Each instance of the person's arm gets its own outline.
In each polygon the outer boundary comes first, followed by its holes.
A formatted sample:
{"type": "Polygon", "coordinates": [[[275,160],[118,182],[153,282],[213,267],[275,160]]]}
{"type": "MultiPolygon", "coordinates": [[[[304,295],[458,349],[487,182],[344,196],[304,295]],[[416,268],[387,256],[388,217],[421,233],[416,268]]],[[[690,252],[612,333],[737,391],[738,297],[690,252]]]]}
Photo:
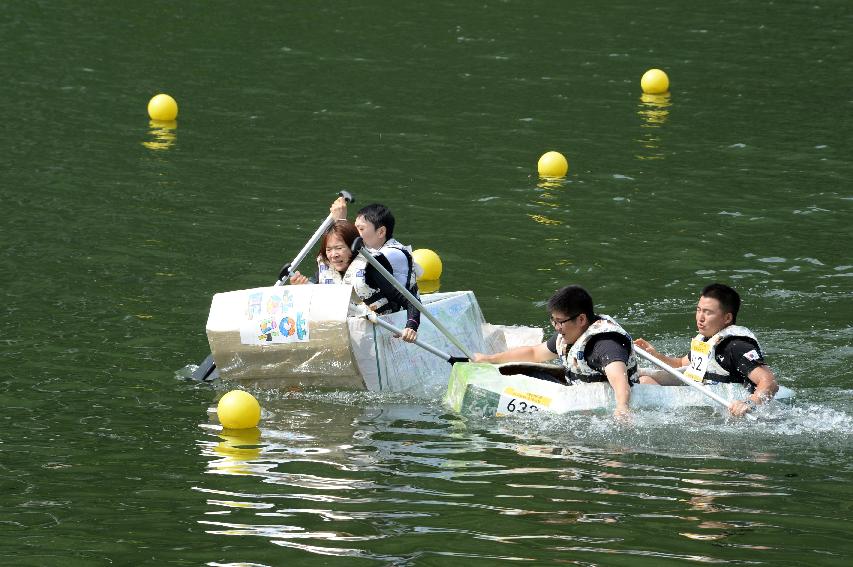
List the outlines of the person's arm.
{"type": "Polygon", "coordinates": [[[472,362],[501,363],[508,362],[547,362],[556,358],[556,354],[549,349],[546,341],[538,345],[519,347],[498,353],[488,355],[480,353],[475,353],[472,362]]]}
{"type": "Polygon", "coordinates": [[[620,416],[625,415],[629,412],[630,388],[627,372],[627,368],[624,362],[616,360],[606,365],[603,370],[608,381],[613,389],[616,401],[616,406],[614,410],[614,415],[620,416]]]}
{"type": "Polygon", "coordinates": [[[689,365],[689,356],[677,357],[671,357],[663,354],[656,350],[649,342],[642,338],[639,338],[634,341],[634,345],[638,348],[640,348],[659,360],[677,369],[689,365]]]}
{"type": "Polygon", "coordinates": [[[407,313],[407,321],[400,338],[406,342],[414,342],[417,337],[417,331],[419,327],[421,314],[419,310],[413,305],[407,301],[407,305],[406,309],[407,313]]]}
{"type": "MultiPolygon", "coordinates": [[[[407,342],[414,342],[417,337],[417,331],[419,327],[421,318],[421,313],[419,309],[409,302],[407,300],[406,312],[407,310],[407,320],[401,339],[407,342]]],[[[416,298],[419,296],[416,283],[414,287],[411,291],[416,298]]]]}
{"type": "Polygon", "coordinates": [[[744,402],[736,400],[732,402],[729,409],[731,414],[735,416],[741,416],[755,407],[773,399],[779,387],[774,374],[765,364],[754,368],[748,375],[749,380],[756,385],[755,390],[744,402]]]}
{"type": "Polygon", "coordinates": [[[345,198],[341,196],[334,201],[330,207],[330,214],[334,220],[347,220],[347,202],[345,198]]]}
{"type": "Polygon", "coordinates": [[[772,399],[778,389],[775,376],[766,364],[755,342],[738,337],[726,342],[717,352],[723,357],[720,363],[725,370],[744,381],[748,380],[755,385],[755,391],[744,401],[733,401],[728,409],[733,416],[740,416],[748,412],[756,406],[772,399]]]}
{"type": "MultiPolygon", "coordinates": [[[[417,337],[417,332],[420,322],[420,311],[395,287],[371,265],[367,265],[365,278],[368,284],[379,291],[382,296],[406,309],[407,313],[407,321],[404,330],[400,337],[407,342],[414,342],[417,337]]],[[[388,258],[382,253],[373,255],[379,263],[387,270],[393,274],[393,270],[388,258]]]]}
{"type": "Polygon", "coordinates": [[[630,385],[627,373],[627,365],[631,355],[631,347],[628,339],[620,335],[613,334],[594,337],[587,346],[585,354],[587,362],[591,368],[603,373],[613,389],[616,401],[614,415],[623,416],[629,412],[630,385]]]}

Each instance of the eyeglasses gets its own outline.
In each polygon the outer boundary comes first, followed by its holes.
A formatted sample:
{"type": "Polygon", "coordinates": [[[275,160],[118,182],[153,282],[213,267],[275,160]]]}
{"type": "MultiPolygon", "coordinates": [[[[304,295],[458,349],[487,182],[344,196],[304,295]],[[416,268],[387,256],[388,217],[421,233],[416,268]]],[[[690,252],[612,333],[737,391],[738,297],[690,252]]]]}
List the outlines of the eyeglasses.
{"type": "Polygon", "coordinates": [[[550,321],[555,328],[561,327],[564,324],[572,321],[578,318],[581,314],[576,315],[565,319],[559,320],[555,319],[554,316],[550,317],[550,321]]]}
{"type": "Polygon", "coordinates": [[[350,248],[344,245],[338,245],[336,246],[330,247],[326,247],[325,250],[326,255],[328,255],[334,252],[342,252],[349,249],[350,248]]]}

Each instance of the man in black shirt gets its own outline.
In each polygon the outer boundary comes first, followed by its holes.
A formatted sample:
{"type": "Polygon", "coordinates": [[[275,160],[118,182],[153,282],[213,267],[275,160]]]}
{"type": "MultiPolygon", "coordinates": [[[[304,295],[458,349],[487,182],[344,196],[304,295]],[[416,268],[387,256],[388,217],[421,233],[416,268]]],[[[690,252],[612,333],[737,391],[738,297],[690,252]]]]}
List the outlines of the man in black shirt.
{"type": "MultiPolygon", "coordinates": [[[[729,409],[734,416],[742,415],[757,405],[772,399],[778,389],[775,376],[765,363],[762,350],[755,336],[749,329],[735,324],[740,305],[740,298],[736,291],[727,285],[716,283],[707,286],[703,289],[696,308],[696,321],[698,334],[691,342],[691,353],[682,357],[669,357],[658,352],[652,345],[642,338],[636,340],[634,345],[675,368],[684,367],[684,375],[703,383],[723,382],[740,383],[751,392],[745,402],[733,401],[729,409]]],[[[682,385],[668,374],[655,372],[653,376],[641,376],[641,383],[655,383],[663,385],[682,385]]]]}
{"type": "Polygon", "coordinates": [[[555,293],[548,302],[548,309],[555,332],[548,340],[538,345],[520,347],[491,355],[475,353],[473,361],[494,363],[513,362],[548,362],[558,357],[565,366],[568,383],[607,381],[613,388],[616,400],[615,415],[627,414],[630,395],[630,385],[638,380],[638,367],[630,335],[610,317],[595,314],[591,295],[580,286],[572,285],[563,288],[555,293]]]}

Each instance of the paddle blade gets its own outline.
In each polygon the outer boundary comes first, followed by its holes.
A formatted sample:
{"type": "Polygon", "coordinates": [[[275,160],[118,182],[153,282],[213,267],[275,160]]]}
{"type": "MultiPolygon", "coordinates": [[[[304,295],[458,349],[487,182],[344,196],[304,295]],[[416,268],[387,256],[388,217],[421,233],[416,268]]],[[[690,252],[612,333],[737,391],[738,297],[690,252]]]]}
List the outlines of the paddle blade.
{"type": "Polygon", "coordinates": [[[191,378],[198,381],[210,381],[216,378],[219,374],[215,372],[216,366],[212,354],[206,357],[199,365],[197,369],[191,374],[191,378]]]}

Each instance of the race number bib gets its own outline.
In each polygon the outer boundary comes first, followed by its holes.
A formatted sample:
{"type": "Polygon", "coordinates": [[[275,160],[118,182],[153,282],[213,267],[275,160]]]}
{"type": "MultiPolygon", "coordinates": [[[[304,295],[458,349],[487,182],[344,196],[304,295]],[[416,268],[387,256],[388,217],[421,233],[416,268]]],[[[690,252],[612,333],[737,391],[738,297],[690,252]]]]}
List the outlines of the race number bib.
{"type": "Polygon", "coordinates": [[[535,413],[542,410],[546,410],[551,405],[551,398],[529,392],[520,391],[512,387],[507,387],[502,392],[495,415],[497,417],[503,417],[509,415],[535,413]]]}
{"type": "Polygon", "coordinates": [[[691,342],[690,364],[683,372],[686,376],[697,382],[702,382],[708,366],[709,362],[711,347],[710,343],[702,341],[694,338],[691,342]]]}

